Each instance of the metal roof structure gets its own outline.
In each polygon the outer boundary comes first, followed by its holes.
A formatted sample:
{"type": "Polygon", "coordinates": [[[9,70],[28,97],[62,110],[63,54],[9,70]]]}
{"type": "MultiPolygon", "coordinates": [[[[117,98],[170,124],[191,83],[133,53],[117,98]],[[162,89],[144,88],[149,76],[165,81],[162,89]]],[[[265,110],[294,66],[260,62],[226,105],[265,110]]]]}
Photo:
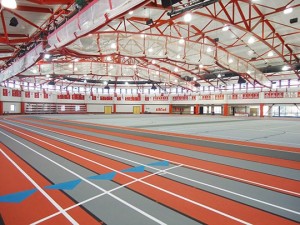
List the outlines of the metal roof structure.
{"type": "Polygon", "coordinates": [[[1,67],[0,82],[34,83],[34,85],[44,85],[50,81],[59,86],[75,85],[89,87],[113,84],[114,88],[129,85],[140,87],[155,84],[167,87],[180,86],[188,90],[197,91],[200,86],[211,86],[224,91],[231,85],[245,82],[255,87],[271,88],[272,81],[283,80],[299,81],[300,75],[300,24],[297,19],[300,12],[300,0],[271,1],[267,0],[199,0],[191,1],[185,0],[164,8],[160,0],[151,1],[147,0],[101,0],[87,1],[81,6],[82,1],[62,0],[17,0],[17,9],[1,8],[1,22],[0,29],[1,37],[0,54],[0,63],[1,67]],[[16,19],[18,24],[14,26],[12,18],[16,19]]]}

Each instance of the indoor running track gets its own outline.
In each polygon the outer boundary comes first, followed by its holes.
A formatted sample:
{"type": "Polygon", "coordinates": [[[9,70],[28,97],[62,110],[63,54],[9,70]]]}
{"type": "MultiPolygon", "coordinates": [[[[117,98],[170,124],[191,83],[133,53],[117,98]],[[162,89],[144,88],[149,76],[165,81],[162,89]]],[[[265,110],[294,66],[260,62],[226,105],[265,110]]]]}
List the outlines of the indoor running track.
{"type": "Polygon", "coordinates": [[[30,224],[69,224],[148,225],[157,224],[180,225],[211,224],[221,225],[248,224],[300,224],[300,162],[300,149],[295,148],[220,139],[112,126],[27,116],[1,117],[0,126],[0,210],[3,222],[7,225],[30,224]]]}

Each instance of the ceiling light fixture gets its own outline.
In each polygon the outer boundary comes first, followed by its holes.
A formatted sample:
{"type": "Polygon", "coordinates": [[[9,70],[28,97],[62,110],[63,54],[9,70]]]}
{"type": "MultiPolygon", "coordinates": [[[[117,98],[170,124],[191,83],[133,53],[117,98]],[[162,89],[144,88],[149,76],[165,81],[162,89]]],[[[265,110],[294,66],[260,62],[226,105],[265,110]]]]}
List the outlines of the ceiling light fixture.
{"type": "Polygon", "coordinates": [[[291,7],[287,8],[282,12],[285,14],[289,14],[293,12],[293,8],[291,7]]]}
{"type": "Polygon", "coordinates": [[[213,51],[211,47],[208,47],[207,50],[208,53],[213,51]]]}
{"type": "Polygon", "coordinates": [[[285,66],[282,67],[282,71],[286,71],[290,69],[290,67],[285,65],[285,66]]]}
{"type": "Polygon", "coordinates": [[[44,59],[48,59],[52,56],[49,54],[45,54],[44,57],[44,59]]]}
{"type": "Polygon", "coordinates": [[[132,15],[133,13],[133,11],[129,11],[129,13],[127,14],[132,15]]]}
{"type": "Polygon", "coordinates": [[[248,44],[253,44],[255,41],[254,37],[251,36],[248,40],[248,44]]]}
{"type": "Polygon", "coordinates": [[[178,68],[176,66],[174,69],[174,72],[178,72],[178,68]]]}
{"type": "Polygon", "coordinates": [[[188,13],[184,15],[184,21],[186,22],[190,22],[192,19],[192,15],[189,13],[188,13]]]}
{"type": "Polygon", "coordinates": [[[116,49],[117,45],[116,47],[116,43],[112,43],[111,46],[112,49],[116,49]]]}
{"type": "Polygon", "coordinates": [[[271,51],[268,53],[268,57],[272,57],[274,55],[273,51],[271,51]]]}
{"type": "Polygon", "coordinates": [[[228,61],[229,64],[233,63],[233,59],[230,58],[228,61]]]}
{"type": "Polygon", "coordinates": [[[229,30],[229,26],[228,25],[224,25],[222,29],[222,31],[226,32],[227,31],[229,30]]]}
{"type": "Polygon", "coordinates": [[[185,41],[182,37],[179,41],[179,44],[184,44],[185,42],[185,41]]]}
{"type": "Polygon", "coordinates": [[[2,0],[1,3],[2,6],[6,8],[12,9],[16,9],[17,7],[17,5],[16,0],[2,0]]]}
{"type": "Polygon", "coordinates": [[[148,50],[149,52],[153,52],[153,48],[149,48],[148,50]]]}

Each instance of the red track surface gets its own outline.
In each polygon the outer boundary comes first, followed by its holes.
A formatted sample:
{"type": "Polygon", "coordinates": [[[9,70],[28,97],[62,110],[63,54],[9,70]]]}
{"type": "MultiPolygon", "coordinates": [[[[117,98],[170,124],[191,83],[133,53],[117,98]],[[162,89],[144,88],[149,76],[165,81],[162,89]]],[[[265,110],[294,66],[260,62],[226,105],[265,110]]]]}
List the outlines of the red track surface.
{"type": "MultiPolygon", "coordinates": [[[[10,225],[25,224],[29,224],[49,215],[50,214],[57,212],[57,210],[42,193],[38,191],[20,203],[0,203],[0,210],[3,218],[6,224],[10,225]]],[[[21,174],[19,170],[2,154],[0,154],[0,172],[0,182],[1,180],[0,191],[1,195],[3,195],[23,191],[35,188],[33,184],[21,174]]],[[[0,148],[14,161],[36,182],[42,187],[45,186],[52,184],[25,162],[8,149],[7,147],[0,143],[0,148]]],[[[81,208],[79,206],[68,213],[79,223],[82,224],[100,224],[97,221],[81,208]]],[[[50,190],[46,192],[63,208],[65,208],[75,204],[73,201],[60,191],[50,190]]],[[[60,215],[42,223],[44,224],[71,224],[64,216],[60,215]]]]}

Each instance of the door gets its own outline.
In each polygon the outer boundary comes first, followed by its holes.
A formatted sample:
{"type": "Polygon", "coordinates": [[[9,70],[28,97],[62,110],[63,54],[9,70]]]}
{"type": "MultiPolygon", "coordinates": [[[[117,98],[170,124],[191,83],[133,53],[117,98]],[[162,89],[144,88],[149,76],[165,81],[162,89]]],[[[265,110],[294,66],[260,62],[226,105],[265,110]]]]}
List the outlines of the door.
{"type": "Polygon", "coordinates": [[[112,112],[112,106],[104,106],[104,114],[111,114],[112,112]]]}
{"type": "Polygon", "coordinates": [[[133,106],[133,114],[140,114],[140,106],[133,106]]]}

